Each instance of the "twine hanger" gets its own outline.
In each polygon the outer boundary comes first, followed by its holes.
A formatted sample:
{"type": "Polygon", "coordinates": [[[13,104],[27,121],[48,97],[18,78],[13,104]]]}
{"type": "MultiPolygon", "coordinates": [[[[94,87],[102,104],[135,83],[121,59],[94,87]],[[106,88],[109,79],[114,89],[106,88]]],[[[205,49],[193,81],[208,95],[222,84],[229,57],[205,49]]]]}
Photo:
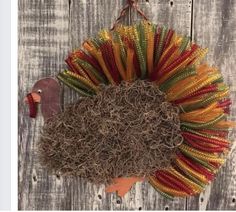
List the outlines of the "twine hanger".
{"type": "Polygon", "coordinates": [[[116,29],[115,28],[119,23],[124,16],[125,18],[125,14],[126,15],[128,10],[130,9],[128,8],[134,8],[140,16],[146,20],[148,20],[148,19],[144,13],[139,7],[138,4],[138,0],[127,0],[127,3],[121,11],[119,16],[116,20],[112,28],[110,29],[112,30],[116,29]]]}

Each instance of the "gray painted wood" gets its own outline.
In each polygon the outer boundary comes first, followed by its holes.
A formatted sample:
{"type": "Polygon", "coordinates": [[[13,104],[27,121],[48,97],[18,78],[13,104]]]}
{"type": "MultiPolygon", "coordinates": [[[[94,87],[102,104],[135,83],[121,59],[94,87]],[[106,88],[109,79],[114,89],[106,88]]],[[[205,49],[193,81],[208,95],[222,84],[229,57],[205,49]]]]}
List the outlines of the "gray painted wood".
{"type": "Polygon", "coordinates": [[[27,108],[23,101],[24,96],[30,91],[35,81],[43,77],[56,75],[65,65],[63,61],[69,49],[69,41],[68,37],[69,33],[69,2],[64,0],[47,1],[41,0],[19,0],[19,47],[18,51],[19,59],[19,63],[18,67],[19,73],[19,128],[18,151],[19,158],[18,169],[19,174],[18,179],[18,194],[19,200],[18,205],[19,209],[43,210],[52,209],[63,209],[71,207],[71,199],[65,198],[69,195],[66,187],[66,183],[62,184],[57,177],[49,174],[39,165],[38,161],[36,144],[38,143],[40,129],[43,123],[41,115],[35,120],[29,118],[27,108]],[[59,195],[54,195],[56,193],[59,195]]]}
{"type": "MultiPolygon", "coordinates": [[[[191,9],[192,2],[188,0],[168,1],[164,0],[160,1],[150,0],[149,1],[143,0],[139,0],[139,6],[142,11],[146,14],[149,20],[159,25],[163,25],[167,27],[175,29],[178,33],[190,36],[191,34],[191,9]]],[[[143,197],[143,209],[151,210],[155,209],[164,210],[184,210],[186,206],[186,198],[177,198],[173,201],[168,200],[160,195],[155,191],[153,192],[152,186],[147,184],[141,189],[145,189],[148,195],[143,197]]],[[[131,23],[135,23],[142,18],[133,10],[130,19],[131,23]]],[[[136,190],[136,194],[141,192],[142,191],[136,190]]]]}
{"type": "MultiPolygon", "coordinates": [[[[162,197],[148,183],[138,183],[122,200],[114,194],[105,194],[103,186],[95,186],[79,178],[75,179],[50,174],[39,165],[36,146],[39,140],[40,127],[44,124],[40,114],[35,121],[29,118],[27,107],[21,102],[37,79],[48,76],[54,76],[65,67],[64,61],[69,51],[79,47],[86,38],[93,36],[101,29],[111,27],[120,10],[125,4],[126,0],[19,0],[19,66],[19,137],[18,142],[19,164],[19,184],[18,189],[19,209],[24,210],[102,210],[136,210],[140,209],[153,210],[170,209],[174,210],[195,209],[234,209],[235,205],[232,198],[236,196],[235,171],[235,149],[232,151],[228,162],[209,191],[203,194],[204,202],[200,203],[199,197],[188,199],[177,199],[169,201],[162,197]],[[214,201],[219,197],[221,201],[214,201]]],[[[205,46],[209,46],[210,51],[208,59],[213,62],[221,68],[228,83],[233,86],[234,77],[233,72],[235,45],[236,33],[233,18],[236,7],[233,0],[221,5],[223,1],[200,1],[182,0],[139,0],[139,6],[146,13],[150,20],[161,25],[172,27],[182,34],[193,35],[194,40],[205,46]],[[192,25],[192,10],[194,15],[192,25]]],[[[80,98],[74,92],[63,86],[62,106],[73,102],[80,98]]],[[[123,23],[127,24],[135,22],[138,18],[132,10],[123,23]]],[[[232,88],[232,98],[235,99],[235,88],[232,88]]],[[[235,108],[232,112],[232,116],[235,120],[235,108]]],[[[232,131],[231,138],[235,137],[232,131]]]]}
{"type": "MultiPolygon", "coordinates": [[[[193,32],[192,32],[194,41],[203,46],[209,48],[209,52],[207,56],[207,61],[212,65],[219,67],[224,77],[225,81],[231,88],[231,97],[234,104],[231,110],[231,119],[235,121],[236,119],[236,84],[235,86],[236,78],[235,62],[236,54],[236,24],[235,20],[236,6],[236,1],[232,0],[224,0],[226,1],[216,0],[210,1],[206,0],[198,1],[194,0],[193,4],[194,12],[193,32]]],[[[236,194],[236,155],[236,131],[232,130],[229,137],[234,143],[231,150],[227,163],[222,168],[218,174],[216,180],[207,188],[205,192],[198,197],[192,198],[188,201],[187,207],[191,210],[236,210],[236,200],[235,202],[236,194]]]]}

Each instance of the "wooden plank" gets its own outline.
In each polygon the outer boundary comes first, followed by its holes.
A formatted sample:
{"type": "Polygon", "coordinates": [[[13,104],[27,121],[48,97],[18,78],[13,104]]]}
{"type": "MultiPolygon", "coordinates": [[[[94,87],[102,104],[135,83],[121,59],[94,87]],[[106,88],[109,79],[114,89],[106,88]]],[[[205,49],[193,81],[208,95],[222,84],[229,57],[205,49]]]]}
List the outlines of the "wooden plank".
{"type": "MultiPolygon", "coordinates": [[[[139,6],[143,11],[145,13],[149,20],[159,25],[164,26],[171,28],[172,28],[177,32],[181,34],[190,36],[191,34],[191,13],[192,1],[190,0],[168,0],[170,1],[162,0],[139,0],[139,6]]],[[[131,22],[135,22],[136,20],[141,18],[132,10],[131,22]]]]}
{"type": "MultiPolygon", "coordinates": [[[[209,64],[219,67],[223,74],[226,83],[230,86],[232,102],[235,103],[236,99],[236,89],[235,85],[236,77],[235,65],[236,49],[236,27],[234,15],[236,12],[236,6],[235,1],[225,0],[226,1],[216,0],[213,1],[203,0],[201,1],[193,1],[193,39],[199,44],[210,49],[207,58],[209,64]]],[[[234,142],[226,164],[222,167],[215,180],[206,190],[204,193],[197,197],[188,199],[187,208],[190,210],[235,210],[236,208],[236,153],[236,146],[235,139],[236,131],[232,130],[230,133],[229,138],[234,142]]],[[[231,119],[235,121],[236,119],[236,105],[234,104],[231,110],[231,119]]]]}
{"type": "Polygon", "coordinates": [[[52,0],[48,1],[40,0],[19,0],[19,49],[19,63],[18,67],[19,75],[19,117],[18,121],[19,127],[18,150],[19,169],[18,184],[18,208],[21,210],[34,210],[63,209],[68,208],[72,205],[65,199],[66,194],[65,185],[60,182],[57,177],[49,174],[38,164],[37,150],[36,146],[39,140],[39,135],[40,129],[43,123],[42,117],[38,116],[36,120],[30,119],[28,113],[28,108],[23,102],[24,97],[31,89],[34,83],[39,79],[43,77],[56,75],[65,65],[63,61],[68,50],[68,48],[69,4],[67,0],[52,0]],[[56,193],[59,195],[54,195],[56,193]]]}
{"type": "MultiPolygon", "coordinates": [[[[101,29],[106,28],[110,29],[117,17],[120,11],[125,4],[125,0],[118,1],[112,2],[109,0],[71,0],[70,8],[69,43],[69,47],[70,51],[80,47],[83,42],[90,37],[95,36],[101,29]]],[[[78,178],[70,179],[64,177],[60,179],[62,183],[66,179],[67,183],[66,191],[68,192],[67,199],[71,205],[71,209],[76,210],[117,210],[121,209],[121,199],[114,194],[105,194],[105,186],[97,186],[87,182],[85,179],[78,178]]],[[[79,99],[79,95],[75,92],[68,88],[64,86],[64,105],[75,102],[79,99]]],[[[123,23],[127,23],[128,19],[126,18],[123,23]]]]}
{"type": "MultiPolygon", "coordinates": [[[[19,101],[19,165],[19,194],[19,209],[24,210],[59,210],[82,209],[89,209],[93,210],[97,209],[106,208],[112,209],[119,208],[119,202],[108,197],[100,198],[105,195],[104,189],[95,186],[78,179],[72,179],[68,177],[64,177],[52,175],[42,168],[39,163],[37,156],[37,150],[36,145],[39,140],[39,131],[43,124],[42,116],[39,115],[36,120],[29,119],[27,107],[22,102],[24,97],[38,79],[47,76],[54,76],[61,70],[66,67],[64,61],[69,51],[79,46],[89,34],[83,34],[83,31],[87,32],[90,30],[94,34],[100,29],[104,27],[110,27],[117,15],[113,11],[119,12],[122,6],[122,1],[117,1],[117,4],[113,4],[108,1],[52,1],[33,1],[21,0],[19,3],[19,101]],[[89,27],[90,23],[95,23],[97,26],[90,25],[94,28],[89,27]],[[104,6],[107,12],[104,12],[104,6]],[[98,195],[93,196],[97,192],[98,195]],[[90,13],[89,17],[87,11],[90,13]]],[[[64,92],[65,100],[65,104],[72,102],[78,97],[69,89],[65,88],[64,92]]]]}
{"type": "MultiPolygon", "coordinates": [[[[187,0],[164,1],[148,0],[150,1],[142,0],[138,0],[141,11],[142,9],[149,19],[151,21],[160,25],[164,25],[171,28],[175,29],[178,33],[187,35],[191,36],[191,1],[187,0]]],[[[161,196],[150,184],[146,183],[137,183],[134,187],[124,198],[121,205],[121,209],[125,210],[129,209],[150,210],[184,210],[186,205],[186,199],[182,198],[177,198],[171,201],[161,196]]],[[[134,23],[141,19],[134,10],[131,10],[130,23],[134,23]]]]}
{"type": "MultiPolygon", "coordinates": [[[[71,0],[70,2],[69,17],[70,15],[69,28],[69,50],[72,51],[75,49],[80,48],[82,43],[87,39],[96,35],[102,28],[110,29],[118,16],[120,11],[126,3],[126,0],[119,0],[112,2],[108,0],[71,0]]],[[[79,95],[71,89],[64,87],[64,97],[65,105],[74,102],[79,99],[79,95]]],[[[123,20],[123,23],[128,23],[128,17],[123,20]]]]}

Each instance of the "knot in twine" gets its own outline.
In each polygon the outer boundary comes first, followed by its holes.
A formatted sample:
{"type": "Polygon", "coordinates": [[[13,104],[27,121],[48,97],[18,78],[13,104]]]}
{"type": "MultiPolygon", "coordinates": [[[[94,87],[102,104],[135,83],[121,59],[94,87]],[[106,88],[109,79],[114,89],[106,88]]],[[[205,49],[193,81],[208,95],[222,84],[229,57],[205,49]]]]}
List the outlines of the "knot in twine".
{"type": "Polygon", "coordinates": [[[138,4],[138,0],[127,0],[127,4],[125,6],[121,11],[119,16],[116,20],[112,28],[110,29],[112,30],[116,29],[115,28],[123,17],[124,17],[129,9],[130,8],[134,8],[140,16],[146,20],[148,20],[148,19],[144,13],[139,7],[138,4]]]}
{"type": "Polygon", "coordinates": [[[127,0],[128,4],[132,7],[135,7],[137,4],[137,0],[127,0]]]}

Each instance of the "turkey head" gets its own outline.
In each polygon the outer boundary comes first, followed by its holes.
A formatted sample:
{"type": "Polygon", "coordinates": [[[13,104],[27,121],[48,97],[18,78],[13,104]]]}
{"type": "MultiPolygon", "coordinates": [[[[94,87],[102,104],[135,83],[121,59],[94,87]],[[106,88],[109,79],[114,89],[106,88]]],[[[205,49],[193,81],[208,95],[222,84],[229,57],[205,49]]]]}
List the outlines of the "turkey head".
{"type": "Polygon", "coordinates": [[[37,114],[37,107],[39,103],[41,106],[41,111],[44,118],[45,119],[47,119],[51,117],[55,114],[61,111],[60,102],[60,86],[58,82],[58,81],[53,78],[49,77],[41,79],[35,83],[31,92],[27,94],[25,101],[28,103],[29,107],[30,116],[31,118],[35,118],[37,114]]]}

